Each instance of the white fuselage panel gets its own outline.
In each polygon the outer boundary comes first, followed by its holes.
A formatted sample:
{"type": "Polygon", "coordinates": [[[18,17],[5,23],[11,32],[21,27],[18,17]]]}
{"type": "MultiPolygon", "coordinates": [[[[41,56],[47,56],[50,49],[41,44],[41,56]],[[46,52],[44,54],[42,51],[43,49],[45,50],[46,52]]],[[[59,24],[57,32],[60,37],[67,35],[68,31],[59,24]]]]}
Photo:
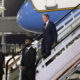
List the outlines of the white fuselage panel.
{"type": "Polygon", "coordinates": [[[54,9],[57,4],[57,9],[63,8],[67,8],[74,7],[79,4],[80,4],[80,0],[32,0],[33,3],[35,7],[39,10],[46,10],[46,5],[48,7],[52,7],[54,9]]]}

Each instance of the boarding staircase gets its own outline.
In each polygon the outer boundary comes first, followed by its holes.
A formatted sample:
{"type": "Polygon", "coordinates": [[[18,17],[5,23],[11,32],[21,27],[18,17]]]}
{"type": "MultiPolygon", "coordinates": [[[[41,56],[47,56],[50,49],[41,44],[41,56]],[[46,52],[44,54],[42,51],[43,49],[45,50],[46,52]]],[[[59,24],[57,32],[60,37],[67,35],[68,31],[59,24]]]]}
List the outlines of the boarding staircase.
{"type": "MultiPolygon", "coordinates": [[[[75,73],[75,71],[76,71],[80,68],[79,64],[80,66],[80,8],[79,10],[80,4],[78,5],[73,9],[69,12],[62,18],[55,23],[57,27],[55,28],[57,28],[58,36],[58,43],[53,49],[52,47],[51,54],[48,58],[47,57],[44,61],[43,57],[40,57],[36,64],[36,80],[70,80],[71,75],[75,73]]],[[[10,79],[11,74],[10,73],[7,69],[8,73],[7,75],[6,73],[6,80],[21,80],[21,71],[19,66],[18,70],[17,75],[19,71],[19,74],[16,79],[14,76],[14,79],[10,79]]],[[[12,59],[11,57],[10,61],[12,59]]],[[[7,68],[8,70],[8,65],[7,68]]],[[[38,40],[37,42],[39,42],[38,40]]]]}
{"type": "Polygon", "coordinates": [[[57,26],[58,34],[58,42],[60,42],[53,50],[52,48],[51,54],[47,59],[43,60],[42,59],[38,66],[37,69],[37,71],[36,80],[66,80],[67,77],[69,73],[70,73],[74,70],[75,70],[78,65],[79,63],[80,65],[80,43],[79,45],[80,41],[80,25],[79,27],[80,23],[80,9],[75,9],[69,13],[70,14],[66,16],[66,19],[64,16],[64,21],[62,21],[59,25],[59,21],[57,26]],[[72,30],[72,34],[71,32],[72,30]],[[49,62],[50,60],[50,64],[49,62]]]}

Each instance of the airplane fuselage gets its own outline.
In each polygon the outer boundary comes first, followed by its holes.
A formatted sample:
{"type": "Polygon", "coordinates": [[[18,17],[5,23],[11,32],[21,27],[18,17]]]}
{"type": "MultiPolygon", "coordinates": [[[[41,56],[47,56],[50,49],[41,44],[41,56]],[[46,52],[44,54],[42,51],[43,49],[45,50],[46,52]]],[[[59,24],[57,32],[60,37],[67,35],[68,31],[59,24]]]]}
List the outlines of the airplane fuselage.
{"type": "Polygon", "coordinates": [[[18,13],[17,17],[17,21],[20,27],[28,31],[37,32],[42,32],[43,30],[43,25],[44,23],[42,19],[42,14],[47,13],[50,15],[50,21],[55,22],[59,20],[61,18],[72,9],[74,8],[72,7],[74,7],[80,3],[80,0],[74,0],[74,2],[71,0],[70,2],[74,3],[76,3],[70,6],[69,4],[65,4],[63,3],[69,3],[69,1],[69,0],[68,1],[68,2],[65,2],[66,0],[60,3],[60,0],[56,0],[56,4],[55,2],[54,5],[51,6],[51,4],[47,4],[48,7],[46,9],[46,4],[42,6],[42,4],[45,2],[41,3],[40,2],[40,0],[39,1],[39,2],[35,2],[35,0],[27,0],[29,1],[25,1],[22,6],[18,13]],[[61,3],[64,4],[64,7],[63,4],[61,7],[61,3]],[[47,9],[48,8],[50,9],[47,9]]]}

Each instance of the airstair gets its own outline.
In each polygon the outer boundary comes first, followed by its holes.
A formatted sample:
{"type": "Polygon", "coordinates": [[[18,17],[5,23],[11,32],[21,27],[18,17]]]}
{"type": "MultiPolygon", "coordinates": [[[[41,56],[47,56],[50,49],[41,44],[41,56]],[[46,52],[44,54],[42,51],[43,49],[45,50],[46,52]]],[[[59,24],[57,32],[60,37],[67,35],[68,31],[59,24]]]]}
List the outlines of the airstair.
{"type": "Polygon", "coordinates": [[[80,64],[80,25],[79,27],[80,23],[80,9],[76,9],[72,10],[69,14],[66,15],[66,20],[64,16],[64,21],[61,21],[63,22],[57,25],[58,35],[58,42],[60,42],[53,50],[52,48],[51,54],[48,58],[44,60],[42,59],[39,64],[37,68],[37,71],[36,80],[66,80],[66,75],[68,75],[70,71],[72,72],[74,68],[75,68],[79,65],[77,64],[80,64]]]}
{"type": "Polygon", "coordinates": [[[52,48],[51,54],[47,59],[43,60],[42,59],[37,68],[37,71],[36,80],[66,80],[66,75],[69,74],[70,71],[74,71],[72,70],[78,66],[79,63],[80,65],[80,25],[79,27],[80,23],[80,9],[75,9],[77,10],[73,9],[75,10],[71,11],[71,14],[70,12],[67,18],[67,15],[65,20],[64,18],[64,21],[62,23],[58,24],[57,29],[58,31],[59,29],[58,34],[58,41],[61,43],[57,43],[59,44],[53,49],[52,48]]]}
{"type": "MultiPolygon", "coordinates": [[[[70,76],[76,71],[80,68],[79,64],[80,66],[80,9],[78,8],[80,5],[80,4],[78,5],[73,9],[65,15],[65,16],[55,23],[57,27],[56,26],[58,33],[58,43],[53,49],[52,47],[51,54],[48,58],[47,57],[44,61],[43,57],[39,58],[39,61],[38,59],[36,66],[37,64],[36,69],[36,80],[70,80],[70,76]]],[[[10,78],[11,75],[9,71],[8,74],[6,72],[6,80],[12,80],[16,79],[14,80],[21,80],[21,71],[19,66],[18,70],[19,68],[19,73],[17,74],[19,74],[17,79],[15,77],[13,78],[15,79],[11,79],[10,78]]],[[[12,57],[10,60],[13,59],[12,57]]],[[[7,68],[8,70],[8,65],[7,68]]]]}

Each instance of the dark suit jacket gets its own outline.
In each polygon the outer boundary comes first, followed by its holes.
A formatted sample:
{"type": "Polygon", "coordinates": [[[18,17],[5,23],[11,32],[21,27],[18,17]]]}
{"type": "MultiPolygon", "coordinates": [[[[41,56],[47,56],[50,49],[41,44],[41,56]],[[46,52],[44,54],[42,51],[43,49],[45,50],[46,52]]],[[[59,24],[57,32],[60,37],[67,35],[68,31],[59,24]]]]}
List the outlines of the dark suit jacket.
{"type": "Polygon", "coordinates": [[[0,74],[4,74],[3,68],[3,64],[5,60],[5,58],[2,52],[0,52],[0,74]]]}
{"type": "Polygon", "coordinates": [[[28,70],[35,67],[36,57],[36,50],[32,47],[27,51],[29,52],[25,53],[26,48],[24,48],[23,52],[22,50],[22,55],[21,66],[25,66],[26,68],[26,70],[28,70]]]}
{"type": "MultiPolygon", "coordinates": [[[[56,27],[54,23],[49,21],[48,25],[47,25],[46,29],[43,29],[43,39],[42,44],[52,45],[54,42],[57,42],[57,34],[56,27]]],[[[44,25],[45,27],[45,24],[44,25]]]]}

